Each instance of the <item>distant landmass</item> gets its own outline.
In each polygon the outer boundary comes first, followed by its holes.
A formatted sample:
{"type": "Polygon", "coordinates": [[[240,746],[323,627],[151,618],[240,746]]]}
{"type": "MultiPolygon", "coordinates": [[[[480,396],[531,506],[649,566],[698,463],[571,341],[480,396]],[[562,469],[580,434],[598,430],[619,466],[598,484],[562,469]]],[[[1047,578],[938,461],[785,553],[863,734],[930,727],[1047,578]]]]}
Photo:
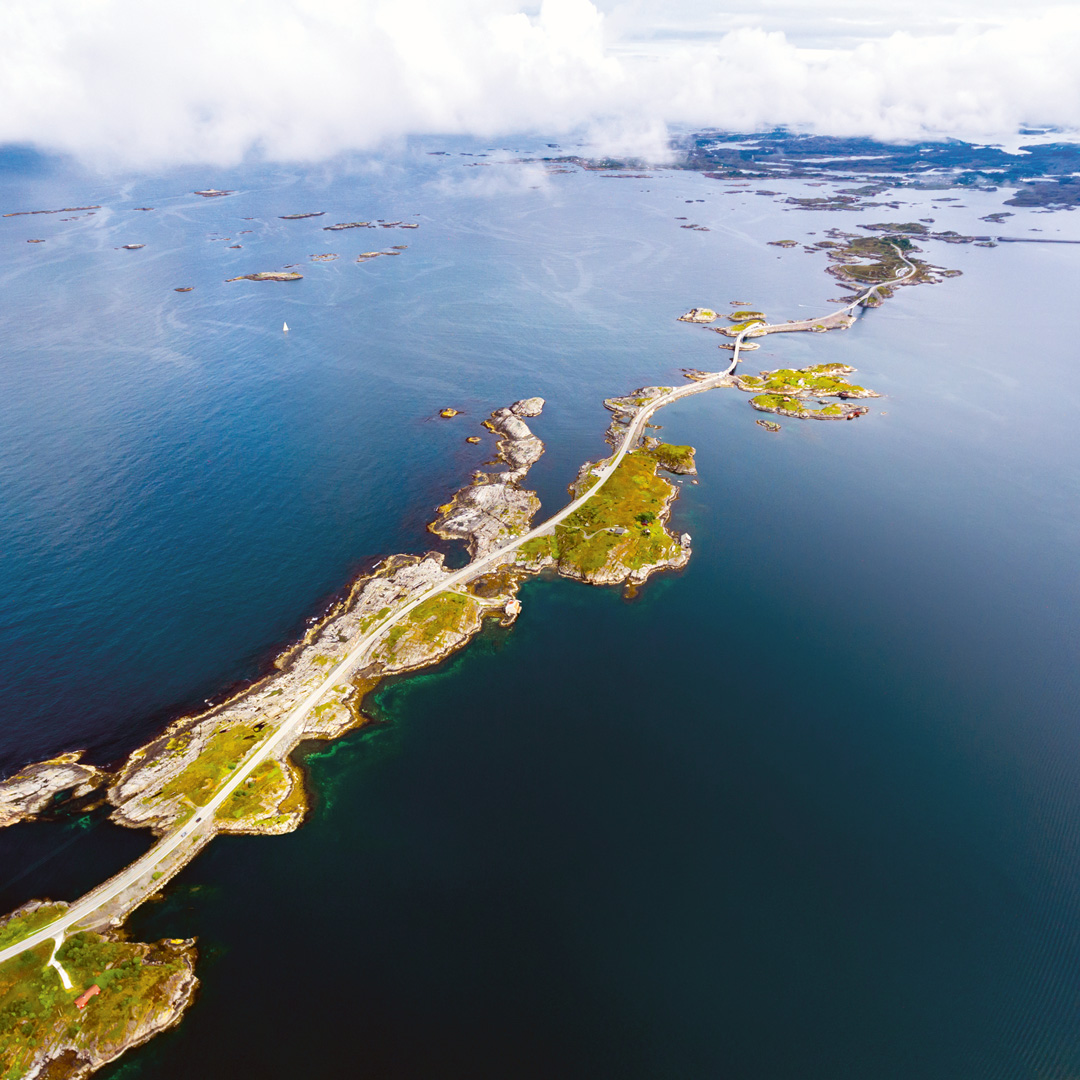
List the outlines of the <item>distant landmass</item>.
{"type": "MultiPolygon", "coordinates": [[[[779,130],[763,133],[700,132],[675,143],[678,158],[672,167],[701,171],[723,180],[809,179],[836,180],[873,178],[875,185],[844,193],[852,204],[890,188],[903,187],[925,189],[970,188],[990,190],[1008,186],[1018,190],[1006,204],[1025,207],[1070,208],[1080,203],[1080,144],[1065,141],[1030,142],[1014,153],[1000,146],[975,144],[955,139],[898,143],[883,142],[868,138],[800,134],[779,130]]],[[[595,169],[640,169],[646,165],[642,161],[606,159],[591,161],[565,157],[546,160],[571,162],[595,169]]],[[[1025,130],[1021,135],[1031,138],[1053,135],[1048,131],[1025,130]]]]}

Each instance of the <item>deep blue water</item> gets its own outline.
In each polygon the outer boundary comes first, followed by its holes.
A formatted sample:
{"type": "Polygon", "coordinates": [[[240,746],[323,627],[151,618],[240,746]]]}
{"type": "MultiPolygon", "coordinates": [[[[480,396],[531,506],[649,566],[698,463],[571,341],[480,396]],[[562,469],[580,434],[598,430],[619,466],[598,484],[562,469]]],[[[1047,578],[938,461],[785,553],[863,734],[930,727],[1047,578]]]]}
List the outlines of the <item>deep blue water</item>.
{"type": "MultiPolygon", "coordinates": [[[[846,333],[769,338],[750,367],[843,360],[885,396],[856,424],[794,423],[769,436],[735,391],[698,396],[660,414],[666,437],[698,446],[699,486],[683,485],[674,523],[695,536],[687,571],[651,582],[636,600],[563,581],[530,582],[516,627],[490,633],[437,671],[397,682],[379,693],[380,726],[308,758],[316,805],[309,824],[288,838],[223,838],[132,924],[139,936],[199,935],[202,993],[181,1026],[112,1069],[122,1077],[290,1077],[327,1069],[374,1077],[1066,1077],[1079,1071],[1080,724],[1077,715],[1078,508],[1071,310],[1080,248],[1007,244],[993,250],[927,245],[931,257],[965,276],[901,293],[846,333]]],[[[102,203],[96,215],[0,218],[0,431],[0,760],[3,770],[72,747],[107,762],[132,749],[168,717],[252,675],[373,556],[430,548],[429,513],[488,453],[462,441],[490,409],[535,392],[549,400],[535,426],[549,450],[532,475],[547,508],[556,509],[581,461],[603,453],[603,397],[716,363],[715,336],[672,321],[686,306],[746,300],[781,319],[824,309],[838,292],[819,257],[764,244],[897,215],[806,214],[691,174],[657,172],[648,182],[539,171],[423,152],[484,146],[428,144],[382,161],[119,180],[81,175],[56,163],[12,158],[0,176],[0,211],[102,203]],[[305,262],[297,284],[226,283],[226,276],[305,262]],[[419,221],[419,230],[321,232],[323,223],[381,218],[419,221]],[[398,243],[409,250],[357,266],[356,253],[398,243]],[[215,201],[183,193],[212,184],[238,193],[215,201]],[[453,422],[431,419],[444,404],[467,411],[453,422]],[[312,210],[328,216],[285,223],[275,215],[312,210]],[[680,230],[684,214],[713,231],[680,230]]],[[[146,846],[147,837],[91,820],[10,828],[0,835],[0,901],[75,895],[146,846]]],[[[973,192],[949,210],[926,192],[900,214],[971,232],[1003,195],[973,192]]],[[[1019,212],[1002,231],[1080,237],[1072,216],[1019,212]]]]}

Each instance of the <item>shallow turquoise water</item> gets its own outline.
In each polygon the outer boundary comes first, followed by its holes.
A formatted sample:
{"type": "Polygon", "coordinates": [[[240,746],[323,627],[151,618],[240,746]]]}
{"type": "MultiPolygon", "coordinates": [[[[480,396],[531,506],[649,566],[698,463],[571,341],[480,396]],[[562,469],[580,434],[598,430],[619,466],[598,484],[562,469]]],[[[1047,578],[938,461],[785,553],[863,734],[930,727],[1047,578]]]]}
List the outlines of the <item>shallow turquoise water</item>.
{"type": "MultiPolygon", "coordinates": [[[[182,1025],[113,1069],[122,1076],[303,1076],[314,1064],[363,1076],[1062,1077],[1077,1069],[1077,548],[1076,393],[1067,323],[1077,248],[1006,245],[997,249],[931,248],[930,257],[966,275],[936,287],[907,290],[846,333],[768,340],[751,366],[843,360],[886,397],[857,424],[787,423],[771,437],[735,392],[694,397],[659,416],[666,437],[698,446],[699,486],[683,485],[674,523],[695,537],[688,570],[650,583],[637,600],[568,582],[534,581],[513,631],[493,631],[438,671],[383,690],[380,727],[309,759],[317,803],[309,825],[291,837],[222,839],[188,869],[165,903],[136,916],[138,935],[200,935],[202,994],[182,1025]]],[[[817,258],[763,243],[895,216],[805,214],[687,173],[657,173],[651,181],[532,174],[515,165],[473,169],[419,152],[378,165],[109,182],[9,159],[1,210],[104,203],[97,216],[0,219],[5,254],[0,469],[0,670],[5,684],[0,755],[6,767],[79,745],[105,761],[135,746],[167,716],[251,675],[372,556],[430,546],[423,522],[487,453],[462,441],[491,408],[537,392],[549,402],[534,426],[549,448],[532,477],[552,510],[582,460],[603,453],[604,396],[716,363],[715,336],[672,320],[689,305],[746,299],[781,319],[824,308],[837,291],[817,258]],[[342,254],[294,286],[222,281],[327,251],[342,254]],[[382,217],[420,221],[419,230],[321,232],[322,223],[382,217]],[[356,252],[405,242],[405,254],[356,266],[356,252]],[[182,195],[208,184],[239,189],[229,200],[182,195]],[[325,209],[328,217],[283,223],[273,215],[325,209]],[[448,403],[467,412],[453,423],[429,419],[448,403]],[[678,229],[682,214],[711,226],[708,234],[678,229]]],[[[146,844],[142,836],[93,823],[20,827],[0,836],[6,908],[34,894],[73,895],[146,844]]],[[[929,208],[932,191],[904,213],[970,232],[1002,196],[972,193],[960,209],[929,208]]],[[[1018,214],[1008,234],[1032,227],[1077,231],[1068,215],[1018,214]]]]}

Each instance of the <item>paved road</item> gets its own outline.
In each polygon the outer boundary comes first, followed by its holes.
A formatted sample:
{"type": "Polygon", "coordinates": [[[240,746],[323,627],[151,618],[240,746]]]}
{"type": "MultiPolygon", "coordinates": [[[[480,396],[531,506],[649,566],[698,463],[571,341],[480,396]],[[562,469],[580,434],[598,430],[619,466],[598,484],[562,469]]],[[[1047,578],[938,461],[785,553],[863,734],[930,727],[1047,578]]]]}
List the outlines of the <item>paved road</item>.
{"type": "MultiPolygon", "coordinates": [[[[287,713],[281,724],[239,765],[217,795],[184,824],[162,838],[151,849],[124,870],[75,902],[61,917],[17,943],[0,951],[1,963],[48,940],[60,938],[74,926],[148,876],[194,834],[211,825],[216,810],[259,765],[297,735],[309,713],[332,687],[346,680],[385,632],[432,596],[464,583],[496,566],[527,541],[549,533],[596,494],[640,438],[650,417],[658,410],[679,399],[722,385],[739,363],[743,338],[769,332],[769,324],[746,328],[736,337],[732,362],[726,370],[701,381],[688,383],[652,401],[637,413],[612,457],[597,471],[598,481],[586,492],[543,523],[416,595],[410,602],[394,611],[351,645],[345,657],[328,673],[322,682],[287,713]]],[[[860,305],[882,286],[874,285],[854,302],[829,315],[843,314],[860,305]]],[[[899,282],[914,272],[915,267],[904,259],[909,271],[895,279],[899,282]]]]}

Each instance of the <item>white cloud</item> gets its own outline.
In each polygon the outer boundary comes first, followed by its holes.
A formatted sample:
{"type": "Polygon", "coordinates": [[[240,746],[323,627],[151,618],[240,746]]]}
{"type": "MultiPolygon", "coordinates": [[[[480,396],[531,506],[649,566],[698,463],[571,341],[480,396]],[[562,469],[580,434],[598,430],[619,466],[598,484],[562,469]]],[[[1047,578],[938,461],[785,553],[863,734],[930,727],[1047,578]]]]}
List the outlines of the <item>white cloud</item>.
{"type": "Polygon", "coordinates": [[[27,142],[101,163],[144,166],[180,161],[234,163],[249,154],[311,161],[343,150],[374,148],[410,133],[500,135],[533,130],[554,135],[587,130],[612,152],[658,152],[668,123],[750,130],[784,123],[826,132],[905,138],[927,133],[993,137],[1033,122],[1080,128],[1080,12],[1071,7],[1017,12],[1010,3],[972,5],[956,0],[922,8],[913,32],[884,33],[878,8],[873,34],[860,22],[867,6],[839,0],[818,9],[822,25],[846,28],[829,48],[797,46],[776,24],[786,19],[801,26],[788,3],[735,12],[724,27],[696,0],[666,7],[686,18],[655,26],[666,33],[662,46],[646,40],[652,15],[645,0],[607,3],[609,17],[589,0],[546,0],[530,9],[512,0],[190,0],[182,5],[130,0],[6,0],[0,50],[0,142],[27,142]]]}

